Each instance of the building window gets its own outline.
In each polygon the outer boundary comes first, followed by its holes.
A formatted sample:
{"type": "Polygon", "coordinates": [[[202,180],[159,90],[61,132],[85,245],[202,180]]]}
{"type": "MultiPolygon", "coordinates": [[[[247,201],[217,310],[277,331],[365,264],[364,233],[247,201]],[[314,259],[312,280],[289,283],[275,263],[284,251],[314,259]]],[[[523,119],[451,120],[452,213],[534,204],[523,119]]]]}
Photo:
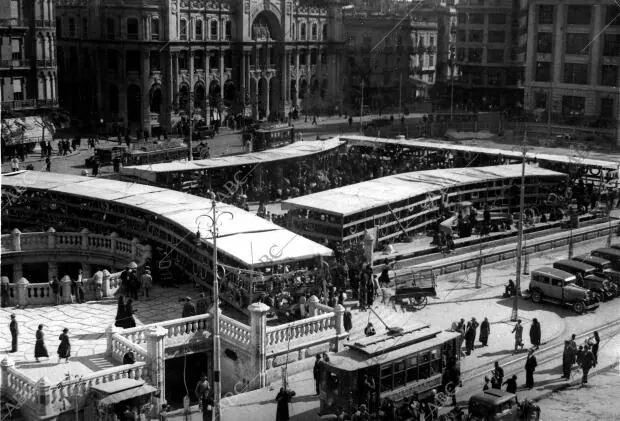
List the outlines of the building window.
{"type": "MultiPolygon", "coordinates": [[[[160,54],[158,51],[152,50],[149,54],[149,61],[150,71],[160,71],[160,54]]],[[[201,51],[197,51],[198,54],[201,51]]]]}
{"type": "Polygon", "coordinates": [[[434,54],[429,54],[429,67],[433,67],[435,64],[435,58],[434,54]]]}
{"type": "Polygon", "coordinates": [[[541,24],[553,24],[554,12],[554,6],[552,5],[539,5],[538,8],[538,23],[541,24]]]}
{"type": "Polygon", "coordinates": [[[553,39],[553,34],[549,32],[539,32],[537,39],[537,52],[539,53],[548,54],[552,53],[553,39]]]}
{"type": "Polygon", "coordinates": [[[572,84],[580,84],[584,85],[588,83],[588,64],[572,63],[564,63],[564,82],[572,84]]]}
{"type": "Polygon", "coordinates": [[[117,52],[114,50],[108,50],[107,53],[107,65],[108,71],[112,72],[116,74],[118,70],[118,63],[117,52]]]}
{"type": "Polygon", "coordinates": [[[457,35],[457,41],[460,42],[466,42],[466,31],[464,30],[458,30],[457,35]]]}
{"type": "Polygon", "coordinates": [[[126,67],[126,72],[140,72],[141,56],[139,51],[134,51],[128,50],[125,55],[126,67]]]}
{"type": "Polygon", "coordinates": [[[312,65],[316,65],[317,63],[317,54],[315,49],[311,50],[310,59],[310,64],[312,65]]]}
{"type": "Polygon", "coordinates": [[[429,39],[429,46],[435,46],[435,40],[434,36],[430,36],[429,39]]]}
{"type": "Polygon", "coordinates": [[[210,36],[211,40],[217,40],[218,38],[218,24],[217,20],[212,20],[210,24],[210,36]]]}
{"type": "Polygon", "coordinates": [[[106,21],[106,27],[107,39],[110,40],[114,40],[115,38],[115,27],[114,20],[110,18],[109,17],[106,21]]]}
{"type": "Polygon", "coordinates": [[[434,74],[432,73],[428,75],[428,82],[430,83],[434,83],[434,74]]]}
{"type": "Polygon", "coordinates": [[[592,9],[591,6],[568,6],[567,19],[567,24],[588,25],[591,23],[591,13],[592,9]]]}
{"type": "Polygon", "coordinates": [[[203,36],[203,21],[197,19],[195,22],[195,39],[200,40],[202,40],[203,36]]]}
{"type": "Polygon", "coordinates": [[[180,24],[180,39],[183,40],[187,40],[187,22],[185,19],[181,19],[180,24]]]}
{"type": "Polygon", "coordinates": [[[152,40],[159,40],[160,36],[160,27],[159,22],[160,24],[159,18],[153,18],[151,22],[151,36],[152,40]]]}
{"type": "Polygon", "coordinates": [[[327,64],[327,55],[325,51],[323,51],[320,56],[321,62],[322,66],[323,65],[327,64]]]}
{"type": "Polygon", "coordinates": [[[470,15],[469,13],[469,23],[472,24],[484,24],[484,14],[471,13],[470,15]]]}
{"type": "Polygon", "coordinates": [[[604,35],[603,52],[604,56],[616,57],[620,57],[620,34],[610,34],[608,35],[604,35]]]}
{"type": "Polygon", "coordinates": [[[487,62],[490,63],[503,63],[504,61],[504,50],[502,49],[488,49],[487,52],[487,62]]]}
{"type": "Polygon", "coordinates": [[[583,54],[587,55],[589,52],[587,47],[589,42],[589,34],[573,33],[568,33],[566,40],[566,54],[583,54]]]}
{"type": "Polygon", "coordinates": [[[317,40],[317,26],[318,25],[314,24],[312,26],[312,40],[317,40]]]}
{"type": "Polygon", "coordinates": [[[616,26],[620,26],[620,5],[608,5],[606,9],[606,24],[614,25],[616,26]]]}
{"type": "Polygon", "coordinates": [[[135,18],[131,18],[127,19],[127,39],[132,40],[137,40],[138,38],[138,20],[135,18]]]}
{"type": "Polygon", "coordinates": [[[304,23],[301,24],[300,33],[300,38],[301,40],[305,40],[306,38],[306,24],[304,23]]]}
{"type": "Polygon", "coordinates": [[[225,36],[227,40],[230,40],[232,37],[232,21],[228,20],[225,23],[225,36]]]}
{"type": "Polygon", "coordinates": [[[22,78],[15,78],[12,80],[13,88],[13,100],[15,101],[19,101],[24,100],[23,86],[23,82],[22,78]]]}
{"type": "Polygon", "coordinates": [[[579,114],[583,115],[585,111],[585,97],[575,96],[562,96],[562,112],[564,115],[575,114],[579,114]]]}
{"type": "Polygon", "coordinates": [[[505,14],[497,13],[493,13],[489,15],[489,24],[495,24],[502,25],[506,23],[506,16],[505,14]]]}
{"type": "Polygon", "coordinates": [[[608,98],[602,98],[601,101],[601,117],[604,119],[613,119],[614,117],[614,99],[612,98],[606,97],[608,98]]]}
{"type": "Polygon", "coordinates": [[[197,51],[193,51],[193,67],[195,70],[198,69],[203,69],[204,65],[203,66],[204,61],[203,56],[203,51],[199,50],[195,50],[197,51]]]}
{"type": "Polygon", "coordinates": [[[601,85],[608,86],[618,86],[618,65],[601,65],[601,85]]]}
{"type": "Polygon", "coordinates": [[[502,73],[500,70],[489,70],[487,77],[488,85],[497,86],[501,85],[502,73]]]}
{"type": "Polygon", "coordinates": [[[188,66],[187,57],[187,51],[180,51],[178,55],[178,63],[179,69],[183,70],[187,70],[188,66]]]}
{"type": "Polygon", "coordinates": [[[469,33],[469,42],[474,42],[479,43],[483,42],[483,30],[470,30],[469,33]]]}
{"type": "Polygon", "coordinates": [[[458,24],[464,24],[468,23],[468,14],[466,13],[459,13],[457,19],[458,24]]]}
{"type": "Polygon", "coordinates": [[[328,26],[327,24],[323,24],[322,29],[322,40],[326,41],[328,38],[328,26]]]}
{"type": "Polygon", "coordinates": [[[482,48],[470,48],[468,52],[468,58],[470,62],[476,63],[480,63],[482,60],[482,56],[483,52],[482,48]]]}
{"type": "Polygon", "coordinates": [[[537,109],[547,109],[548,104],[547,103],[547,94],[544,92],[536,92],[534,96],[534,108],[537,109]]]}
{"type": "Polygon", "coordinates": [[[505,31],[489,31],[488,34],[488,42],[491,43],[505,43],[506,34],[505,31]]]}
{"type": "Polygon", "coordinates": [[[536,69],[535,80],[541,82],[547,82],[551,81],[551,63],[547,62],[537,62],[536,65],[536,69]]]}
{"type": "Polygon", "coordinates": [[[69,37],[73,38],[76,37],[76,23],[74,18],[70,18],[69,21],[69,37]]]}
{"type": "Polygon", "coordinates": [[[14,61],[18,61],[22,60],[23,55],[22,50],[22,39],[18,38],[13,38],[12,40],[11,38],[12,59],[14,61]]]}
{"type": "Polygon", "coordinates": [[[83,18],[82,21],[82,38],[84,39],[88,39],[88,22],[86,18],[83,18]]]}
{"type": "Polygon", "coordinates": [[[62,29],[62,19],[60,18],[56,18],[56,38],[60,38],[63,36],[62,29]]]}

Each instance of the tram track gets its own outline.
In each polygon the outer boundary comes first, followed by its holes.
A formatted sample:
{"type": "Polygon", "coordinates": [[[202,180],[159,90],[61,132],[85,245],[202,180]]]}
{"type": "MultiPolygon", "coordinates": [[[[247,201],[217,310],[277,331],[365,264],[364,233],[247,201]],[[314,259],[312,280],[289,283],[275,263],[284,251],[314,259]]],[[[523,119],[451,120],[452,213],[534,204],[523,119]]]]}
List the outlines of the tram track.
{"type": "MultiPolygon", "coordinates": [[[[556,338],[549,344],[544,347],[539,348],[536,352],[537,361],[539,366],[558,358],[562,356],[564,348],[564,339],[556,338]]],[[[597,330],[600,336],[608,337],[612,337],[620,332],[620,319],[616,319],[575,335],[577,341],[584,340],[589,337],[597,330]]],[[[503,358],[505,359],[498,358],[500,365],[506,372],[515,370],[515,366],[519,363],[523,363],[527,357],[527,352],[522,353],[503,358]]],[[[493,370],[488,368],[475,367],[465,371],[461,374],[461,381],[466,382],[478,378],[480,379],[493,370]]]]}

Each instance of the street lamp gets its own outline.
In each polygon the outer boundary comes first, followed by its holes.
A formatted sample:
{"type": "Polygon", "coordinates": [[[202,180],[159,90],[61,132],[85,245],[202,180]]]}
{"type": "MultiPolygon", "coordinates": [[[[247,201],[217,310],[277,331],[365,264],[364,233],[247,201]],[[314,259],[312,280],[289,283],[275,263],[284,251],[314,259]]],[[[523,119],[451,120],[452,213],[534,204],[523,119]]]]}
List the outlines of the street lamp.
{"type": "Polygon", "coordinates": [[[229,215],[232,220],[234,216],[231,212],[225,211],[217,212],[215,197],[213,194],[211,209],[212,213],[200,215],[195,219],[198,226],[197,237],[197,243],[201,245],[200,228],[199,220],[204,217],[211,222],[210,226],[211,238],[213,242],[213,288],[214,305],[213,320],[213,379],[214,401],[213,420],[218,421],[220,417],[221,382],[220,373],[220,345],[219,302],[218,262],[217,245],[217,223],[220,218],[225,215],[229,215]]]}

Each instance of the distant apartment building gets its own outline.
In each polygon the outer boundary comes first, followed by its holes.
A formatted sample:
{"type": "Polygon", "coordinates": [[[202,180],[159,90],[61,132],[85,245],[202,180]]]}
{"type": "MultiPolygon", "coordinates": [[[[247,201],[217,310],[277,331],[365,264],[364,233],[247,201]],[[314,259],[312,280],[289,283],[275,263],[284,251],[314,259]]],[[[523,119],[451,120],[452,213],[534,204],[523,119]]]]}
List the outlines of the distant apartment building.
{"type": "Polygon", "coordinates": [[[456,62],[460,72],[457,97],[459,102],[471,105],[478,109],[501,108],[518,106],[522,105],[523,97],[524,62],[518,60],[519,18],[519,3],[515,0],[461,0],[456,4],[457,18],[457,47],[456,62]]]}
{"type": "Polygon", "coordinates": [[[555,122],[590,124],[601,127],[617,127],[620,114],[620,6],[612,1],[588,0],[530,0],[527,5],[527,48],[523,53],[526,57],[524,107],[529,111],[551,109],[555,122]]]}
{"type": "Polygon", "coordinates": [[[23,114],[36,114],[39,109],[57,106],[57,83],[55,21],[55,5],[53,0],[2,0],[0,10],[0,97],[3,114],[17,111],[23,114]]]}

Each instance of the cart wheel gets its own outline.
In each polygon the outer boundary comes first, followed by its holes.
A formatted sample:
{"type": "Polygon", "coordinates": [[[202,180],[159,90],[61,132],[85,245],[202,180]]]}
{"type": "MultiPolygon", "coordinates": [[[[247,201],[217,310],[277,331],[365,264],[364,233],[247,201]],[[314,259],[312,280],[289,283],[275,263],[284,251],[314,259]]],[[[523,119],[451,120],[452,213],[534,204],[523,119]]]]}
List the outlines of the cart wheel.
{"type": "Polygon", "coordinates": [[[420,310],[427,306],[427,298],[426,296],[422,296],[420,297],[416,297],[412,300],[414,300],[413,305],[416,310],[420,310]]]}

